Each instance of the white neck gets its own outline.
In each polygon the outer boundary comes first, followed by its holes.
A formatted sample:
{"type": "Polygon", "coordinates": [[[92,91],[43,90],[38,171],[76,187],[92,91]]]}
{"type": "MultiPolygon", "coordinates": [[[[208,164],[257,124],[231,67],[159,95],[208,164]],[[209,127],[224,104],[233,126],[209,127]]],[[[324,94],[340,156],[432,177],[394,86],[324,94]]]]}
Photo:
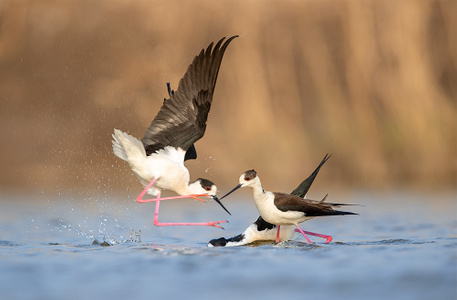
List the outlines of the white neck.
{"type": "Polygon", "coordinates": [[[264,203],[267,199],[268,196],[267,193],[262,187],[260,180],[254,184],[250,186],[253,190],[253,194],[255,203],[258,209],[260,208],[258,207],[263,205],[261,204],[264,203]]]}
{"type": "Polygon", "coordinates": [[[256,184],[252,186],[254,197],[255,198],[262,197],[265,193],[265,192],[262,187],[261,183],[259,180],[258,184],[256,184]]]}
{"type": "Polygon", "coordinates": [[[269,222],[273,224],[278,224],[274,222],[276,220],[270,218],[272,210],[273,211],[275,211],[274,200],[274,195],[272,192],[266,191],[262,188],[260,181],[254,185],[250,186],[253,188],[254,201],[257,208],[261,216],[268,222],[269,222]]]}

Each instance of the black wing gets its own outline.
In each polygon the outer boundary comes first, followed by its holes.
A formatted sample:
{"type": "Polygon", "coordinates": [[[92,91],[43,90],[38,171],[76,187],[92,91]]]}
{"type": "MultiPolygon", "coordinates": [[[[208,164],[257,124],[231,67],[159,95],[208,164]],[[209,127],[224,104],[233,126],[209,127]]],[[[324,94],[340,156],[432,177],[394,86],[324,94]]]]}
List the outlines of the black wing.
{"type": "Polygon", "coordinates": [[[302,182],[291,194],[302,198],[306,195],[315,178],[319,172],[321,167],[331,156],[332,155],[326,154],[322,161],[321,162],[311,175],[302,182]]]}
{"type": "Polygon", "coordinates": [[[232,36],[223,45],[224,37],[219,41],[213,49],[213,43],[210,44],[205,51],[204,49],[196,56],[179,83],[177,91],[171,93],[170,98],[165,101],[159,112],[150,125],[142,139],[147,155],[152,153],[167,146],[179,147],[185,150],[189,149],[193,143],[200,139],[204,134],[206,127],[206,123],[211,104],[215,86],[219,70],[224,53],[230,42],[238,36],[232,36]]]}
{"type": "MultiPolygon", "coordinates": [[[[187,150],[185,154],[184,161],[197,158],[197,153],[194,144],[192,144],[187,150]]],[[[168,93],[170,97],[171,98],[174,93],[174,90],[171,89],[171,86],[169,82],[167,82],[167,87],[168,93]]],[[[164,98],[164,102],[168,99],[164,98]]]]}
{"type": "Polygon", "coordinates": [[[275,197],[274,202],[275,206],[280,210],[284,212],[291,211],[297,211],[305,213],[305,215],[310,217],[332,215],[357,215],[357,213],[342,211],[334,210],[331,204],[324,203],[326,197],[320,201],[305,199],[294,195],[290,195],[281,193],[274,193],[275,197]]]}

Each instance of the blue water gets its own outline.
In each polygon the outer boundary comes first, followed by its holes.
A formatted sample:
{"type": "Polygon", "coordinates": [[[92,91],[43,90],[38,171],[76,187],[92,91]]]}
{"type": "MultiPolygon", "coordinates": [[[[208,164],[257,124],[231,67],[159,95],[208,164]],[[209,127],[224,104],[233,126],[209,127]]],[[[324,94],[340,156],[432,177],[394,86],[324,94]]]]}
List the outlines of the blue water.
{"type": "Polygon", "coordinates": [[[223,248],[207,248],[206,243],[213,238],[239,234],[258,216],[251,198],[242,194],[238,200],[225,201],[226,206],[233,213],[231,218],[215,203],[202,204],[193,200],[178,200],[161,203],[160,221],[211,221],[229,218],[224,230],[204,227],[155,227],[151,224],[155,204],[139,204],[133,201],[135,195],[112,197],[81,194],[77,197],[69,195],[52,196],[40,194],[24,196],[2,195],[0,217],[0,299],[237,299],[259,298],[269,299],[457,299],[457,194],[425,195],[414,193],[397,192],[380,194],[360,193],[351,195],[329,196],[329,201],[361,203],[365,206],[352,207],[360,216],[315,218],[303,224],[302,229],[332,235],[334,239],[331,244],[323,244],[321,239],[314,238],[315,244],[309,245],[297,234],[296,240],[277,244],[266,242],[247,247],[223,248]]]}

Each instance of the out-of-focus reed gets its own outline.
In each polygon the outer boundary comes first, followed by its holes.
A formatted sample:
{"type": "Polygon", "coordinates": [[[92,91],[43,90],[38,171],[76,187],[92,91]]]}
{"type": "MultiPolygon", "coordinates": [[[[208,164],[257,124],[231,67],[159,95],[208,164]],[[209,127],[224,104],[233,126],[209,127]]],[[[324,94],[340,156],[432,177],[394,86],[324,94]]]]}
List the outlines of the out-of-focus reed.
{"type": "Polygon", "coordinates": [[[0,185],[56,189],[84,186],[104,190],[138,185],[125,163],[117,160],[112,153],[110,141],[113,128],[119,128],[140,138],[162,104],[168,80],[175,87],[194,55],[209,43],[223,36],[240,35],[228,48],[220,72],[206,136],[196,144],[200,159],[188,163],[192,176],[211,178],[221,187],[233,185],[242,172],[251,168],[258,170],[264,184],[291,190],[314,169],[326,152],[334,153],[315,184],[322,187],[376,188],[391,187],[455,188],[457,168],[457,7],[454,1],[124,1],[4,1],[0,3],[0,67],[1,129],[0,185]]]}

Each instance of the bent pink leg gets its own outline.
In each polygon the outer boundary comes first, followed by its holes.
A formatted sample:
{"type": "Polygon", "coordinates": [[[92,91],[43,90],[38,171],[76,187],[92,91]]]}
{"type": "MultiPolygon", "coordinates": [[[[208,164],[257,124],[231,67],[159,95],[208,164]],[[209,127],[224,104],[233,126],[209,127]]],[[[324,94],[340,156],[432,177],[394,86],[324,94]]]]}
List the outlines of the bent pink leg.
{"type": "Polygon", "coordinates": [[[330,243],[332,240],[332,236],[320,234],[319,233],[315,233],[307,231],[303,231],[296,229],[294,230],[297,232],[306,233],[306,234],[315,236],[323,238],[324,238],[327,240],[323,243],[330,243]]]}
{"type": "Polygon", "coordinates": [[[141,203],[145,203],[159,201],[176,199],[189,198],[193,198],[195,199],[206,203],[207,202],[197,197],[199,196],[209,196],[205,194],[195,194],[178,196],[162,198],[160,198],[160,194],[154,199],[143,199],[143,197],[146,193],[149,188],[153,185],[157,178],[153,178],[151,181],[139,195],[136,199],[137,202],[141,203]]]}
{"type": "Polygon", "coordinates": [[[306,235],[304,231],[300,228],[298,224],[296,224],[296,226],[298,229],[301,234],[302,232],[302,234],[309,243],[312,243],[308,237],[306,235]]]}
{"type": "MultiPolygon", "coordinates": [[[[211,226],[223,229],[224,228],[216,224],[227,222],[226,220],[211,222],[193,223],[162,223],[158,221],[158,217],[160,204],[160,201],[156,201],[156,205],[155,209],[154,220],[153,224],[156,226],[211,226]]],[[[158,196],[160,197],[160,193],[158,196]]]]}
{"type": "Polygon", "coordinates": [[[276,243],[279,243],[280,237],[280,226],[279,224],[277,230],[276,243]]]}
{"type": "Polygon", "coordinates": [[[153,178],[151,181],[139,195],[136,199],[137,202],[141,203],[150,202],[147,200],[153,200],[151,199],[147,199],[145,200],[141,198],[146,194],[147,190],[151,187],[156,180],[156,178],[153,178]]]}

